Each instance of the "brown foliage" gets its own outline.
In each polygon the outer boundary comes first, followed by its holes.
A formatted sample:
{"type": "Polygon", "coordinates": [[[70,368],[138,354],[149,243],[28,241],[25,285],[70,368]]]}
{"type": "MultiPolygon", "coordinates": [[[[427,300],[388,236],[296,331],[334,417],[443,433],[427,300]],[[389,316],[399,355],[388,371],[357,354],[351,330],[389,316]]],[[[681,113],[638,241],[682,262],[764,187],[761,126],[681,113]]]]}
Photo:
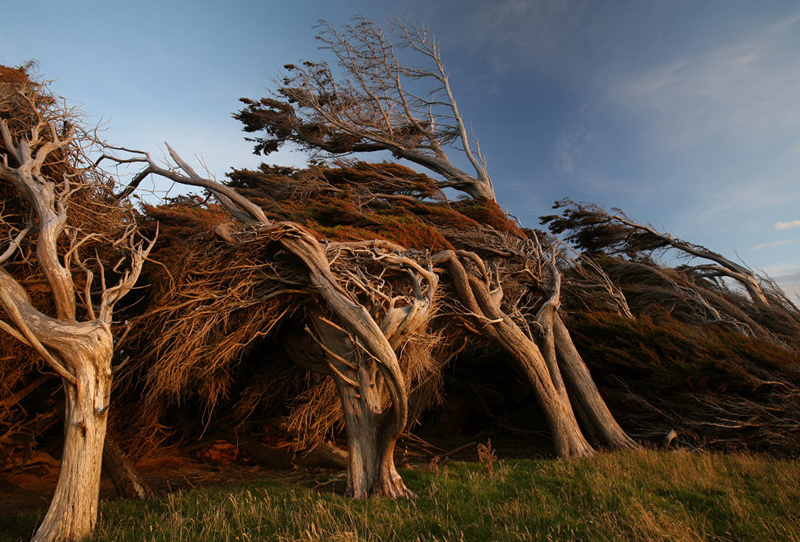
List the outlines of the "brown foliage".
{"type": "Polygon", "coordinates": [[[662,308],[652,316],[641,315],[634,320],[614,314],[596,312],[577,315],[568,323],[575,341],[610,399],[612,409],[624,425],[640,436],[663,437],[672,427],[691,443],[733,449],[744,448],[788,452],[795,450],[800,440],[800,355],[766,340],[748,336],[720,325],[680,323],[662,308]]]}

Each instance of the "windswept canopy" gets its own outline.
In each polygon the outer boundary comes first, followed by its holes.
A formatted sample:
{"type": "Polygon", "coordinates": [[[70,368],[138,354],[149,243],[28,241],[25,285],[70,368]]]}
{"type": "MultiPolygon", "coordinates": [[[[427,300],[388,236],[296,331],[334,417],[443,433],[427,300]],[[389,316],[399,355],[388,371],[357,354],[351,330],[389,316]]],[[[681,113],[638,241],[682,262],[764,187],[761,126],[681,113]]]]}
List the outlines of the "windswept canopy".
{"type": "Polygon", "coordinates": [[[452,91],[437,42],[426,28],[410,23],[391,22],[388,35],[372,21],[359,17],[339,30],[324,21],[317,39],[335,56],[338,71],[325,62],[303,62],[285,65],[287,72],[274,96],[256,101],[245,98],[240,99],[247,106],[234,116],[243,123],[247,132],[261,134],[253,139],[256,153],[270,154],[286,142],[292,142],[305,149],[330,155],[341,155],[358,152],[389,151],[395,156],[419,164],[442,176],[441,187],[453,187],[475,197],[494,199],[494,189],[477,142],[468,132],[452,91]],[[474,173],[468,173],[455,166],[446,153],[451,150],[463,151],[474,173]],[[419,66],[401,60],[398,50],[405,50],[421,62],[419,66]]]}

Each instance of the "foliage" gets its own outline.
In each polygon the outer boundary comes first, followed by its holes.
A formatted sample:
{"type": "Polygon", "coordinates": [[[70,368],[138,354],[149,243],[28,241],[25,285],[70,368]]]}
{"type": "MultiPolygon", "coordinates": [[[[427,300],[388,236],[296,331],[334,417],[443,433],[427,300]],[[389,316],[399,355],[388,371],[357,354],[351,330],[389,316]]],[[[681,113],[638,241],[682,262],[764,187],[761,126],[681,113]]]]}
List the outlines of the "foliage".
{"type": "Polygon", "coordinates": [[[576,314],[570,321],[571,334],[607,395],[614,411],[624,426],[640,436],[659,437],[653,430],[660,427],[662,438],[671,427],[689,444],[730,449],[749,449],[794,454],[800,444],[800,403],[797,398],[800,387],[800,354],[765,340],[748,336],[719,325],[683,323],[662,309],[654,316],[641,315],[635,320],[604,312],[576,314]]]}
{"type": "MultiPolygon", "coordinates": [[[[546,224],[551,232],[556,235],[566,234],[565,239],[575,248],[593,255],[598,253],[621,254],[631,257],[665,248],[669,245],[664,239],[656,237],[648,232],[634,228],[617,220],[602,208],[593,204],[581,204],[565,199],[555,203],[552,208],[561,210],[561,215],[547,215],[540,218],[541,223],[546,224]]],[[[623,213],[618,209],[612,209],[617,213],[623,213]]]]}
{"type": "Polygon", "coordinates": [[[285,65],[286,73],[272,97],[256,100],[242,98],[245,107],[234,116],[243,123],[246,132],[260,134],[254,138],[256,154],[269,154],[288,142],[325,157],[388,150],[396,158],[407,159],[442,176],[437,186],[457,188],[474,197],[494,198],[494,190],[477,142],[470,136],[458,107],[435,39],[426,28],[407,22],[391,22],[388,34],[372,21],[360,16],[340,30],[323,21],[317,38],[332,55],[339,69],[336,74],[326,62],[304,62],[285,65]],[[474,171],[471,175],[455,167],[445,152],[454,148],[464,153],[474,171]],[[413,63],[399,58],[401,49],[416,59],[413,63]]]}

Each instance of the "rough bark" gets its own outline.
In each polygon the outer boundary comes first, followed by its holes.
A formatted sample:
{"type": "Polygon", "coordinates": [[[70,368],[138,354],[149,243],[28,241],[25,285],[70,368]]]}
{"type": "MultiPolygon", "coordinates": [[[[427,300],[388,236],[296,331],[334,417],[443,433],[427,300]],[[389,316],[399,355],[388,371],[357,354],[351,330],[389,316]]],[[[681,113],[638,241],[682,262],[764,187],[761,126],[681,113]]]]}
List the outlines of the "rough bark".
{"type": "Polygon", "coordinates": [[[397,430],[397,422],[393,419],[394,402],[387,410],[382,396],[383,378],[377,367],[363,358],[351,336],[332,326],[318,314],[311,317],[315,330],[326,349],[326,354],[340,398],[345,419],[345,427],[348,439],[348,473],[347,494],[355,498],[365,498],[374,496],[409,497],[414,496],[405,486],[394,464],[394,449],[400,434],[397,430]]]}
{"type": "Polygon", "coordinates": [[[551,431],[555,452],[560,457],[569,457],[591,455],[594,451],[582,434],[569,402],[565,400],[554,384],[546,362],[538,347],[500,307],[500,295],[492,295],[487,272],[479,257],[473,253],[444,251],[434,256],[434,262],[446,265],[460,300],[485,336],[505,351],[531,384],[551,431]],[[467,271],[460,258],[471,261],[482,275],[480,279],[467,271]]]}
{"type": "MultiPolygon", "coordinates": [[[[107,412],[98,413],[96,403],[107,404],[111,383],[110,372],[106,379],[94,370],[94,363],[88,358],[84,360],[89,368],[76,374],[77,386],[65,385],[66,400],[65,435],[60,474],[54,496],[43,521],[33,538],[32,542],[46,542],[79,540],[90,536],[96,524],[103,449],[107,423],[107,412]]],[[[111,357],[109,352],[108,358],[109,366],[111,357]]]]}
{"type": "Polygon", "coordinates": [[[97,507],[103,451],[112,378],[111,367],[113,340],[109,326],[101,321],[79,322],[58,320],[42,314],[33,307],[25,291],[4,269],[0,268],[0,305],[22,332],[22,339],[29,344],[34,344],[60,367],[64,375],[64,386],[66,398],[64,446],[59,477],[55,493],[43,522],[34,537],[34,541],[78,540],[90,535],[96,522],[97,507]]]}
{"type": "Polygon", "coordinates": [[[570,397],[573,401],[586,430],[602,445],[615,449],[635,449],[640,446],[624,432],[619,425],[600,394],[588,368],[574,344],[567,328],[560,316],[556,314],[554,320],[554,341],[558,352],[559,366],[566,382],[570,397]]]}
{"type": "Polygon", "coordinates": [[[111,480],[119,496],[128,499],[142,500],[153,497],[153,493],[148,485],[140,475],[132,461],[125,454],[115,439],[107,435],[103,452],[103,471],[111,480]]]}

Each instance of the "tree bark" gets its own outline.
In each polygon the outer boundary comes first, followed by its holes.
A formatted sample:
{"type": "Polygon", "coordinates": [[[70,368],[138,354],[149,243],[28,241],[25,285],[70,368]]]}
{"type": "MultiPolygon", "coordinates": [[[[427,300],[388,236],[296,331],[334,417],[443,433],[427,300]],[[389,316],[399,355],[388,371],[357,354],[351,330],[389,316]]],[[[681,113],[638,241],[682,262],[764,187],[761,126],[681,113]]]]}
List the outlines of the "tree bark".
{"type": "Polygon", "coordinates": [[[112,378],[111,367],[113,348],[113,338],[108,323],[96,320],[86,322],[66,321],[49,317],[34,309],[25,290],[0,266],[0,305],[18,328],[23,341],[34,346],[62,374],[66,396],[64,448],[58,482],[53,499],[42,524],[33,537],[33,542],[70,541],[90,536],[96,522],[103,447],[105,437],[112,378]]]}
{"type": "Polygon", "coordinates": [[[600,444],[616,449],[636,449],[640,446],[627,435],[617,422],[600,394],[588,368],[574,344],[567,328],[559,314],[555,314],[553,321],[554,325],[553,333],[561,370],[569,390],[569,395],[576,406],[588,433],[598,440],[600,444]]]}
{"type": "Polygon", "coordinates": [[[392,399],[392,404],[385,408],[382,391],[385,380],[376,366],[362,358],[350,336],[331,326],[321,319],[319,314],[312,313],[312,322],[317,334],[324,345],[343,410],[348,441],[348,472],[347,495],[356,498],[383,496],[394,498],[414,496],[412,492],[406,488],[394,464],[394,449],[400,434],[393,421],[396,397],[392,399]]]}
{"type": "Polygon", "coordinates": [[[111,375],[112,339],[110,332],[91,334],[72,357],[62,350],[61,355],[69,360],[69,366],[74,367],[75,386],[65,381],[64,387],[66,398],[64,445],[60,472],[55,492],[46,516],[33,538],[32,542],[48,542],[80,540],[91,535],[97,520],[97,512],[103,450],[107,424],[107,412],[111,386],[111,375]]]}
{"type": "Polygon", "coordinates": [[[103,452],[103,471],[111,480],[120,497],[135,500],[141,500],[153,497],[153,492],[142,478],[132,462],[121,449],[115,439],[107,435],[103,452]]]}
{"type": "Polygon", "coordinates": [[[529,381],[541,406],[551,432],[555,452],[559,457],[590,456],[594,451],[582,434],[570,404],[557,389],[541,351],[537,346],[500,307],[500,299],[492,295],[483,263],[477,255],[461,251],[443,251],[433,257],[434,262],[445,264],[462,303],[477,321],[478,327],[485,336],[504,350],[529,381]],[[482,280],[467,272],[459,257],[473,261],[483,275],[482,280]]]}

